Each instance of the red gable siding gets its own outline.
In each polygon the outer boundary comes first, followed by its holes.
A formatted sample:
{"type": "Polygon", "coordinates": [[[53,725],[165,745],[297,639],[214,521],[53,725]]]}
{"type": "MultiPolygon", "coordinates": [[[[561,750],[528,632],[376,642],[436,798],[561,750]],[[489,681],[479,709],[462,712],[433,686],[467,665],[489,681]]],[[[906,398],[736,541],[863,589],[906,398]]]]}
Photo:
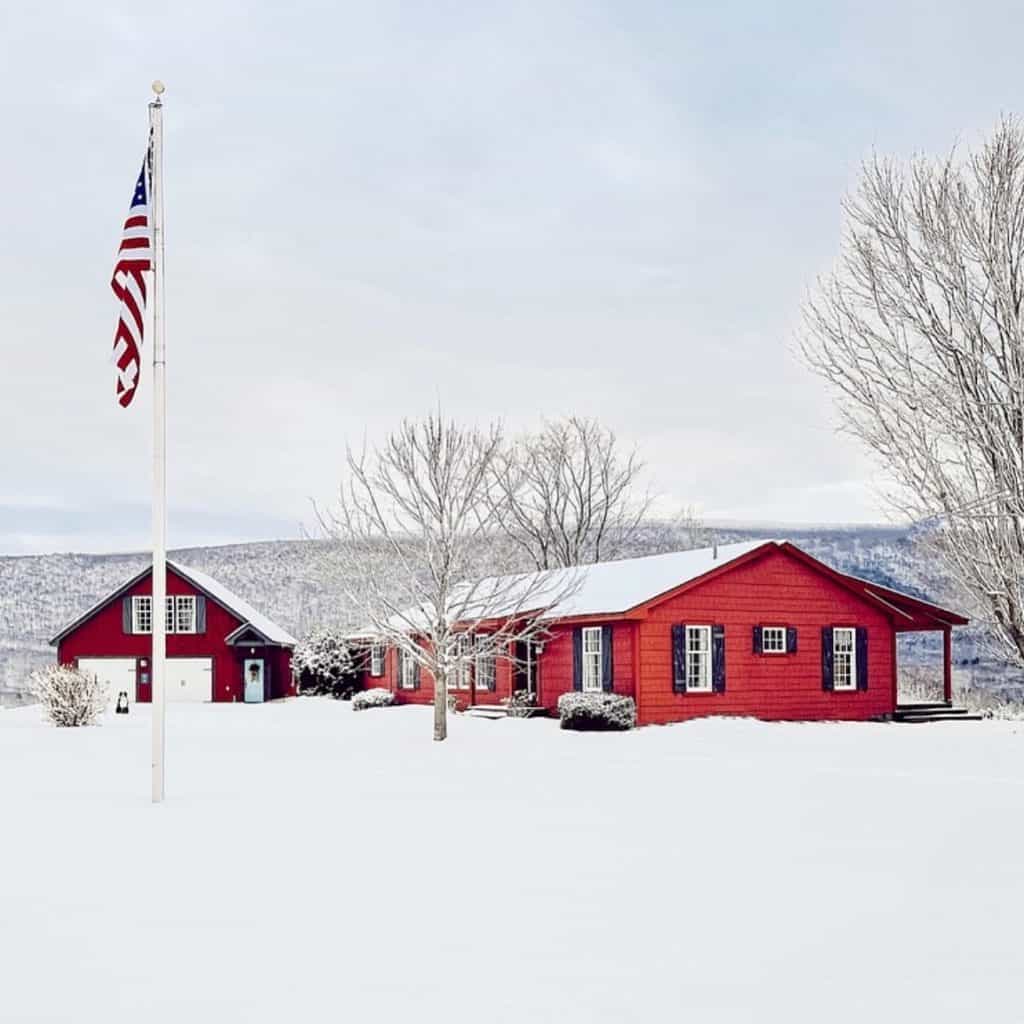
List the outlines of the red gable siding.
{"type": "Polygon", "coordinates": [[[651,608],[639,627],[641,688],[639,718],[642,724],[667,722],[708,715],[747,715],[767,719],[864,719],[894,710],[893,630],[888,616],[863,599],[782,551],[775,551],[651,608]],[[672,689],[671,626],[676,623],[725,625],[726,693],[675,694],[672,689]],[[822,689],[821,628],[830,625],[867,627],[868,633],[868,690],[833,693],[822,689]],[[778,625],[794,627],[798,630],[798,653],[782,655],[754,655],[752,648],[753,625],[778,625]]]}
{"type": "MultiPolygon", "coordinates": [[[[150,658],[152,638],[148,635],[124,634],[122,624],[122,597],[152,595],[151,575],[147,574],[128,590],[81,624],[58,643],[58,662],[65,664],[84,657],[150,658]]],[[[241,662],[249,648],[232,648],[224,642],[225,638],[242,624],[242,620],[212,600],[207,599],[207,631],[203,634],[167,634],[167,657],[213,657],[213,699],[217,702],[242,700],[243,694],[241,662]]],[[[290,652],[282,648],[259,648],[269,664],[272,696],[284,696],[292,692],[290,652]]],[[[167,574],[167,595],[187,595],[201,593],[195,587],[169,567],[167,574]]]]}

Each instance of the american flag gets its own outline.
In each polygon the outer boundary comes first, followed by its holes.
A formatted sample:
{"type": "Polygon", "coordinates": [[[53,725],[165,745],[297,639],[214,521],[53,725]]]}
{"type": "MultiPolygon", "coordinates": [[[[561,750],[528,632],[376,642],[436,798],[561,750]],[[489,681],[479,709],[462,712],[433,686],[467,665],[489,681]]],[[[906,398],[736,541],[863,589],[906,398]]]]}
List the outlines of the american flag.
{"type": "Polygon", "coordinates": [[[128,216],[125,221],[111,286],[120,303],[119,317],[114,339],[114,357],[117,375],[117,398],[122,407],[129,406],[135,395],[140,369],[140,352],[143,340],[146,302],[146,286],[144,273],[152,269],[152,259],[146,157],[136,184],[128,216]]]}

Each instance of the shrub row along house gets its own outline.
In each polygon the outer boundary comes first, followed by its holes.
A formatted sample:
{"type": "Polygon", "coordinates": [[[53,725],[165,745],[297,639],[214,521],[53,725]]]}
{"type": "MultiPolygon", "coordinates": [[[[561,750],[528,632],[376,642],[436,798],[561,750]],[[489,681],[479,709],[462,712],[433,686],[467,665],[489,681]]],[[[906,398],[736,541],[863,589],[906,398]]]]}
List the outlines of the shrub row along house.
{"type": "MultiPolygon", "coordinates": [[[[951,700],[951,629],[969,621],[952,611],[835,570],[784,540],[755,542],[596,564],[579,571],[581,581],[572,596],[544,614],[548,625],[541,639],[516,645],[507,657],[481,657],[469,662],[448,690],[463,704],[497,704],[517,690],[528,690],[538,705],[554,712],[560,694],[575,691],[610,692],[632,697],[636,703],[638,724],[666,723],[705,715],[745,715],[768,719],[867,719],[894,713],[897,703],[897,634],[909,631],[938,631],[944,638],[944,697],[951,700]]],[[[401,650],[377,645],[365,663],[362,685],[392,689],[400,702],[429,703],[434,699],[432,680],[401,650]]]]}
{"type": "MultiPolygon", "coordinates": [[[[291,669],[291,653],[296,641],[290,634],[207,574],[168,561],[165,619],[167,632],[167,699],[181,701],[256,702],[293,695],[296,691],[291,669]]],[[[75,665],[107,682],[113,698],[124,692],[129,702],[151,700],[152,568],[132,577],[66,627],[49,642],[57,647],[59,663],[75,665]]]]}

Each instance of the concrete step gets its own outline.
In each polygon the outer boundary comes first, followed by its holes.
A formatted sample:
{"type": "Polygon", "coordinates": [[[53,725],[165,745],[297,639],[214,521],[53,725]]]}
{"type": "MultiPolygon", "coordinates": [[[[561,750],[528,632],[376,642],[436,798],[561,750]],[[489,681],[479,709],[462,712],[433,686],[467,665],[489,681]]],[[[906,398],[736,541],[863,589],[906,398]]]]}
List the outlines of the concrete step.
{"type": "Polygon", "coordinates": [[[950,714],[951,715],[962,715],[967,713],[967,709],[962,707],[947,705],[931,708],[897,706],[895,713],[903,716],[909,718],[913,717],[950,714]]]}
{"type": "Polygon", "coordinates": [[[897,710],[893,715],[893,720],[906,724],[920,724],[944,721],[951,722],[978,721],[983,719],[982,714],[970,713],[965,708],[947,708],[933,710],[929,712],[908,713],[897,710]]]}

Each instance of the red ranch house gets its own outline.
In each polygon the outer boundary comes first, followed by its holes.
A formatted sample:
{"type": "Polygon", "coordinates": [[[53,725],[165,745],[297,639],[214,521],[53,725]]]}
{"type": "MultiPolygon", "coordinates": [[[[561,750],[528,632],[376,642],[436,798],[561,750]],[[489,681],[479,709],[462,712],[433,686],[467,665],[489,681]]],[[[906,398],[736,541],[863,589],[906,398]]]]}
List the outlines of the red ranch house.
{"type": "MultiPolygon", "coordinates": [[[[291,652],[296,639],[206,574],[169,561],[167,565],[167,699],[180,701],[257,702],[295,694],[291,668],[291,652]]],[[[125,692],[130,702],[151,700],[150,670],[152,607],[151,569],[146,569],[108,595],[49,641],[58,649],[58,661],[95,673],[109,684],[113,697],[125,692]]]]}
{"type": "MultiPolygon", "coordinates": [[[[466,704],[496,704],[519,688],[531,691],[539,705],[554,712],[559,695],[573,690],[614,692],[635,698],[639,724],[667,723],[706,715],[741,715],[769,719],[866,719],[893,714],[897,705],[897,636],[900,632],[930,630],[943,633],[945,699],[951,701],[951,628],[969,621],[954,612],[835,570],[788,542],[759,541],[606,563],[586,567],[578,592],[550,615],[550,632],[541,643],[520,646],[513,659],[480,660],[454,692],[466,704]]],[[[363,682],[392,689],[403,702],[427,703],[433,700],[433,681],[394,650],[374,648],[363,682]]]]}

